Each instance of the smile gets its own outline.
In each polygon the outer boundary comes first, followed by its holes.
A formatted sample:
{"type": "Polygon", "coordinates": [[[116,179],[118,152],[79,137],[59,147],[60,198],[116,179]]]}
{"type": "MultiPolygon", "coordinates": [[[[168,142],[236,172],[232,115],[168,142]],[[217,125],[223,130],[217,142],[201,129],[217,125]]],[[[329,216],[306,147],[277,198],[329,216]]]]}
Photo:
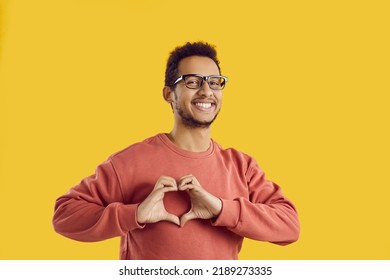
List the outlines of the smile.
{"type": "Polygon", "coordinates": [[[216,104],[213,102],[206,102],[194,101],[196,102],[192,102],[192,104],[198,111],[207,112],[211,112],[216,109],[216,104]]]}
{"type": "Polygon", "coordinates": [[[204,103],[199,102],[195,103],[195,106],[200,107],[205,109],[209,109],[213,106],[212,105],[211,103],[204,103]]]}

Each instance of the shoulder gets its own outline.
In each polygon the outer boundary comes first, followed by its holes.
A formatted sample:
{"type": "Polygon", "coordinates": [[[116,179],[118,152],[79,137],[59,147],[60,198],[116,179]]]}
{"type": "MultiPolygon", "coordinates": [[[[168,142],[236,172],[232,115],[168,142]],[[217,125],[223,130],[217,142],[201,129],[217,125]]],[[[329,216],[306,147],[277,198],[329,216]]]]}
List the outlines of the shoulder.
{"type": "Polygon", "coordinates": [[[161,141],[159,140],[160,134],[158,134],[151,137],[147,138],[142,141],[134,143],[123,149],[113,154],[109,157],[109,160],[113,161],[117,161],[126,160],[135,156],[143,155],[145,156],[149,154],[153,153],[156,148],[161,145],[161,141]]]}
{"type": "Polygon", "coordinates": [[[257,163],[255,159],[251,156],[244,152],[232,147],[226,148],[224,148],[219,144],[214,141],[213,141],[215,145],[216,154],[223,158],[225,162],[226,161],[229,161],[234,164],[237,165],[242,166],[247,168],[245,169],[249,169],[254,166],[257,166],[257,163]]]}
{"type": "Polygon", "coordinates": [[[223,164],[230,169],[234,169],[247,178],[249,182],[254,176],[258,176],[263,177],[264,173],[263,169],[259,166],[255,158],[245,153],[234,148],[229,148],[223,149],[218,143],[215,148],[223,159],[223,164]]]}
{"type": "Polygon", "coordinates": [[[222,155],[229,157],[238,158],[244,160],[249,161],[253,159],[251,156],[237,149],[232,147],[224,148],[218,143],[213,140],[213,144],[214,142],[216,152],[222,155]]]}

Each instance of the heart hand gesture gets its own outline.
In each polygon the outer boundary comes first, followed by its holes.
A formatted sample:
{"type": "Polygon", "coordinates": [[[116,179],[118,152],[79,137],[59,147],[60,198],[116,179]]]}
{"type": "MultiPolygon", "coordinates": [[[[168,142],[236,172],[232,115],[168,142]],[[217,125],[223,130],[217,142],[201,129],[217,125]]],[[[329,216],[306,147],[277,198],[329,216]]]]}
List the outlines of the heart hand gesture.
{"type": "Polygon", "coordinates": [[[178,189],[181,191],[186,191],[189,195],[191,202],[191,207],[190,211],[183,215],[180,219],[180,224],[182,228],[188,221],[195,219],[209,219],[218,216],[221,211],[222,207],[222,203],[220,199],[207,192],[200,184],[196,178],[192,174],[181,177],[178,189]]]}
{"type": "Polygon", "coordinates": [[[166,211],[163,201],[164,195],[167,192],[174,191],[178,190],[176,181],[172,178],[167,176],[163,176],[158,179],[155,185],[152,192],[148,196],[139,206],[137,212],[137,217],[138,223],[142,224],[149,223],[155,223],[161,221],[168,221],[180,226],[180,222],[178,217],[166,211]]]}
{"type": "Polygon", "coordinates": [[[143,202],[139,206],[137,212],[137,219],[139,224],[154,223],[161,221],[168,221],[173,223],[182,227],[189,221],[195,219],[209,219],[218,216],[222,208],[222,203],[220,199],[207,192],[200,184],[194,176],[190,174],[182,177],[179,181],[179,187],[173,177],[163,176],[158,179],[153,190],[143,202]],[[167,212],[164,205],[163,200],[165,193],[173,191],[185,191],[188,193],[191,203],[191,209],[179,219],[176,215],[167,212]]]}

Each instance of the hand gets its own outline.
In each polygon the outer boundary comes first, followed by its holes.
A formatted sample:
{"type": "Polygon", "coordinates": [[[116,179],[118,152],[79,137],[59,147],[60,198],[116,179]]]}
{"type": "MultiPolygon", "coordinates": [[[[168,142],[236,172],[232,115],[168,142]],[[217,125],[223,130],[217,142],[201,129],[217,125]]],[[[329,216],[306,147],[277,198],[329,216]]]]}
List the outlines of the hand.
{"type": "Polygon", "coordinates": [[[164,196],[166,192],[174,191],[178,190],[176,181],[172,178],[167,176],[163,176],[158,179],[155,185],[153,190],[143,202],[139,206],[137,210],[137,217],[138,223],[142,224],[149,223],[155,223],[161,221],[168,221],[173,223],[177,225],[181,225],[179,219],[177,216],[167,212],[164,205],[163,200],[164,196]]]}
{"type": "Polygon", "coordinates": [[[183,215],[180,220],[180,226],[183,227],[188,220],[197,219],[209,219],[218,216],[221,211],[222,207],[222,203],[220,199],[216,197],[204,190],[198,181],[194,176],[190,174],[182,177],[179,181],[180,182],[178,188],[181,191],[186,191],[189,195],[191,202],[191,207],[190,211],[183,215]]]}

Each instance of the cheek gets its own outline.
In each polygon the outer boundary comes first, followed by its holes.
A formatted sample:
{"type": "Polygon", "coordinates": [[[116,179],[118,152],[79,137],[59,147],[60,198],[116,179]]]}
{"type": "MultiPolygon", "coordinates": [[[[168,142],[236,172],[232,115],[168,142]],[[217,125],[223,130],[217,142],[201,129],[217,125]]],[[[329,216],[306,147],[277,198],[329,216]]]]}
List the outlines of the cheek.
{"type": "Polygon", "coordinates": [[[215,96],[217,100],[219,105],[223,104],[222,103],[222,94],[218,94],[215,96]]]}
{"type": "Polygon", "coordinates": [[[193,95],[189,94],[184,94],[177,99],[178,104],[182,107],[191,107],[191,99],[192,101],[191,96],[193,95]]]}
{"type": "Polygon", "coordinates": [[[185,112],[189,111],[191,109],[191,105],[190,101],[179,97],[180,98],[176,98],[174,103],[173,104],[174,110],[177,111],[178,109],[185,112]]]}

